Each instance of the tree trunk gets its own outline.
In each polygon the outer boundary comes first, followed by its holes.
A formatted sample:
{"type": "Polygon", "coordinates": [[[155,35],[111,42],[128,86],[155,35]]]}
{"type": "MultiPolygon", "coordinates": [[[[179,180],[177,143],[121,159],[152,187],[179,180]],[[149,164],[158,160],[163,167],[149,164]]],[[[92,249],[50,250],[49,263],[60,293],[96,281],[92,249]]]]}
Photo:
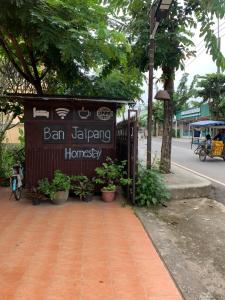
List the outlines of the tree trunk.
{"type": "Polygon", "coordinates": [[[164,173],[170,173],[171,169],[171,153],[172,131],[173,109],[173,102],[174,80],[174,68],[164,67],[163,70],[163,75],[165,79],[164,85],[164,89],[168,91],[170,95],[171,99],[172,100],[164,100],[164,116],[163,131],[162,142],[161,153],[160,170],[164,173]]]}
{"type": "Polygon", "coordinates": [[[32,82],[32,84],[36,90],[38,95],[43,95],[43,90],[42,89],[41,82],[36,80],[37,81],[32,82]]]}

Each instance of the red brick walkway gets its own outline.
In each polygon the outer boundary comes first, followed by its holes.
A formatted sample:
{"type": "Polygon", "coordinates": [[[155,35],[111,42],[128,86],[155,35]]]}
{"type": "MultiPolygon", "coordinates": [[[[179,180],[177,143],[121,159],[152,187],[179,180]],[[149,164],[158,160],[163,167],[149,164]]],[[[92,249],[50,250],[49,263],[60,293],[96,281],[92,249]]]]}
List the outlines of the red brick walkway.
{"type": "Polygon", "coordinates": [[[178,300],[182,299],[175,285],[160,259],[138,219],[129,207],[122,207],[118,202],[106,203],[95,200],[89,203],[74,202],[70,201],[60,207],[46,202],[38,206],[32,206],[28,200],[22,200],[18,202],[9,199],[9,190],[1,188],[0,193],[0,300],[6,300],[10,299],[33,300],[110,300],[178,300]]]}

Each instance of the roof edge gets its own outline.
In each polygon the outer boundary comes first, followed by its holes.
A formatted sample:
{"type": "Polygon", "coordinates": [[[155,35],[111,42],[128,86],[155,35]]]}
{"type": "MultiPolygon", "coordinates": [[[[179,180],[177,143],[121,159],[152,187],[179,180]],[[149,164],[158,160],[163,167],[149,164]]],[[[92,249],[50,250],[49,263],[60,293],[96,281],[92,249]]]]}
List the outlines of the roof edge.
{"type": "Polygon", "coordinates": [[[45,94],[41,95],[33,94],[9,94],[1,96],[3,98],[15,100],[20,101],[35,100],[46,101],[55,100],[60,101],[64,100],[75,101],[80,101],[99,102],[117,103],[120,104],[135,104],[134,100],[118,98],[106,97],[100,97],[80,96],[60,95],[51,95],[45,94]]]}

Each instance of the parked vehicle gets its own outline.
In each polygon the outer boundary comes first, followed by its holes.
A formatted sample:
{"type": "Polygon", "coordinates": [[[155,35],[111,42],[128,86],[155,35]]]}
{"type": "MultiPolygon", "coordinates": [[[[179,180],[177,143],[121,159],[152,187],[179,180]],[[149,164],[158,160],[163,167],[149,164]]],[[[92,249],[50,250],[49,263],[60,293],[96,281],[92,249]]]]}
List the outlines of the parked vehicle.
{"type": "Polygon", "coordinates": [[[222,158],[225,162],[225,145],[224,147],[225,139],[225,121],[221,121],[205,120],[206,121],[202,121],[191,123],[190,126],[193,130],[193,133],[196,131],[196,129],[201,132],[204,132],[204,137],[200,135],[196,138],[193,134],[192,139],[191,144],[191,148],[194,148],[194,154],[198,155],[200,160],[201,161],[205,161],[207,157],[207,156],[211,158],[218,157],[222,158]],[[221,134],[217,134],[219,129],[223,133],[221,134]],[[220,138],[216,138],[219,136],[220,135],[220,138]]]}

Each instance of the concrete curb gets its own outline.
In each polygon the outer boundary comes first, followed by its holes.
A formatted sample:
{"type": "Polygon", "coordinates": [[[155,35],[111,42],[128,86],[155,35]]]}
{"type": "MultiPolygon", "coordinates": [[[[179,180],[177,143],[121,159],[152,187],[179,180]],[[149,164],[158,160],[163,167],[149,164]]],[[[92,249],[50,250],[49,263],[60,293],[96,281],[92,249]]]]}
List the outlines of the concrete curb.
{"type": "Polygon", "coordinates": [[[184,169],[180,167],[173,165],[172,168],[172,173],[170,174],[166,174],[164,175],[165,183],[170,193],[170,198],[175,200],[179,199],[181,200],[183,199],[200,198],[202,197],[211,198],[212,192],[212,183],[208,180],[191,172],[184,169]]]}
{"type": "Polygon", "coordinates": [[[197,186],[188,186],[178,187],[168,186],[168,189],[171,196],[170,197],[171,201],[172,199],[176,200],[181,199],[179,200],[185,199],[200,198],[204,197],[209,198],[211,198],[212,190],[212,186],[210,183],[209,185],[197,186]]]}

